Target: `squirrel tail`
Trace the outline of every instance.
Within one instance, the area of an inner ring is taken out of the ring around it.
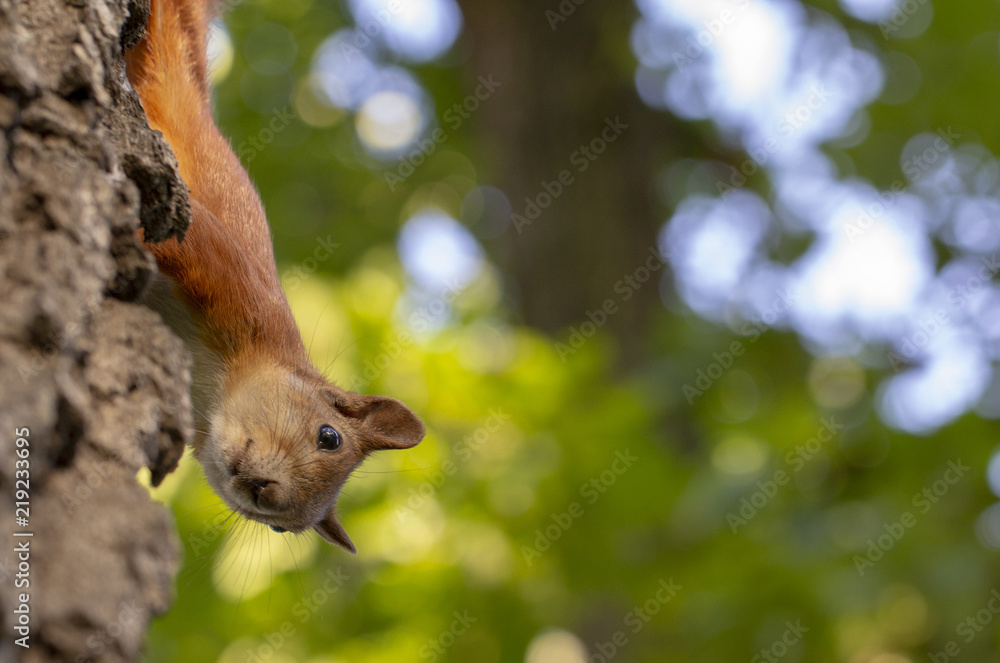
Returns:
[[[144,38],[125,54],[126,70],[131,85],[140,97],[151,127],[162,132],[178,158],[182,177],[194,179],[193,163],[199,161],[203,154],[205,141],[214,142],[206,133],[217,133],[212,118],[211,89],[207,56],[208,31],[210,23],[216,16],[214,0],[151,0],[149,24]]]
[[[220,222],[229,224],[252,217],[255,221],[254,232],[262,239],[269,236],[259,198],[239,160],[216,126],[212,114],[212,90],[209,75],[207,51],[209,25],[216,16],[216,3],[212,0],[151,0],[150,16],[146,33],[140,42],[125,54],[127,75],[143,106],[151,127],[161,132],[176,156],[181,176],[187,185],[192,199],[196,200]]]
[[[208,65],[206,53],[209,23],[215,17],[214,2],[203,0],[151,0],[149,21],[146,34],[136,46],[125,54],[128,77],[133,87],[139,94],[151,123],[162,125],[185,120],[184,115],[194,108],[201,107],[210,113],[210,90]]]
[[[285,301],[274,262],[270,232],[260,199],[238,157],[213,121],[207,57],[208,26],[215,16],[214,3],[209,0],[151,0],[151,13],[145,37],[126,54],[126,70],[131,85],[138,94],[152,128],[161,131],[177,159],[180,174],[188,188],[192,220],[182,243],[174,239],[145,245],[155,255],[160,272],[172,278],[187,301],[198,309],[221,355],[235,347],[248,347],[257,336],[276,339],[297,353],[301,342],[289,310],[273,304]]]

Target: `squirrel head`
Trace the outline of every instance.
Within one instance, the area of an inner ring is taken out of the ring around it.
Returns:
[[[220,405],[210,418],[208,434],[196,451],[209,483],[233,510],[249,519],[266,524],[276,531],[300,533],[312,528],[327,541],[355,553],[355,547],[337,519],[335,506],[339,492],[350,475],[373,452],[386,449],[407,449],[421,442],[425,429],[420,419],[398,400],[380,396],[367,396],[348,392],[323,379],[313,370],[300,370],[272,363],[230,373]]]

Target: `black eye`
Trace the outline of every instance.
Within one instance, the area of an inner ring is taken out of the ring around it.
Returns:
[[[318,447],[322,450],[333,451],[339,448],[341,444],[341,439],[339,434],[335,429],[328,425],[324,425],[320,427],[318,435]]]

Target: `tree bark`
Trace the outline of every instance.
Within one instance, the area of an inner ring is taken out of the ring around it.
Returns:
[[[127,85],[121,51],[139,39],[148,14],[148,3],[121,0],[0,0],[0,341],[0,565],[0,661],[137,661],[149,619],[168,607],[180,556],[170,515],[135,481],[138,470],[149,467],[154,484],[175,467],[192,432],[189,398],[190,360],[182,345],[151,311],[136,302],[156,265],[135,234],[140,224],[150,240],[181,234],[189,219],[186,192],[168,146],[147,124],[137,97]],[[17,645],[20,605],[27,604],[28,648]],[[15,495],[17,468],[30,472],[28,494]],[[15,501],[30,502],[27,523],[15,521]],[[27,545],[29,555],[14,551]]]

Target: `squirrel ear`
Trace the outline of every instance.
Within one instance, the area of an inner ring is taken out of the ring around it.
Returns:
[[[336,518],[335,510],[331,507],[325,517],[312,527],[323,539],[332,544],[340,546],[352,554],[357,554],[356,549],[342,526]]]
[[[390,449],[405,449],[413,447],[421,441],[425,432],[424,425],[416,415],[398,400],[382,396],[366,396],[345,392],[336,397],[335,406],[343,415],[359,420],[361,440],[366,452]]]

